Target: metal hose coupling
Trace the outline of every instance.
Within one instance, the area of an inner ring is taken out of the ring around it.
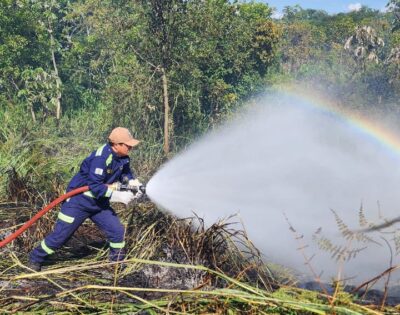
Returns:
[[[139,185],[139,190],[144,194],[146,194],[146,185],[141,185],[140,187]]]
[[[138,187],[137,186],[133,186],[133,187],[129,185],[121,184],[120,183],[118,191],[119,190],[122,191],[130,191],[135,194],[139,191],[143,193],[144,194],[146,194],[146,185],[143,185],[143,184]]]

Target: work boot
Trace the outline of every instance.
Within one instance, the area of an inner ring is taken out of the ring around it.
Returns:
[[[41,270],[42,265],[40,263],[29,261],[31,262],[28,262],[27,266],[31,269],[36,272],[40,272]]]

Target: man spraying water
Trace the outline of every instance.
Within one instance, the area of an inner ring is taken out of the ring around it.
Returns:
[[[121,202],[127,204],[133,200],[140,198],[144,191],[143,186],[131,171],[130,164],[129,152],[141,142],[136,140],[126,128],[118,127],[113,129],[108,138],[108,143],[91,153],[82,163],[79,171],[72,179],[67,188],[67,192],[87,185],[90,190],[67,199],[63,204],[53,231],[31,252],[29,266],[33,271],[40,271],[44,261],[65,243],[85,220],[89,218],[105,233],[110,247],[110,261],[122,261],[125,255],[124,228],[115,212],[110,205],[110,201]],[[123,179],[128,182],[126,191],[121,191]]]

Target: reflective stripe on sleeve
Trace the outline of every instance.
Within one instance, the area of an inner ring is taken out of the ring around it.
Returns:
[[[125,242],[116,243],[110,242],[109,245],[110,243],[110,247],[117,249],[120,249],[124,247],[125,246]]]
[[[109,188],[108,188],[104,196],[109,198],[110,197],[111,197],[113,190]],[[86,191],[88,192],[84,192],[83,194],[91,198],[96,198],[94,194],[90,191]]]
[[[48,254],[49,254],[49,255],[54,253],[54,250],[53,250],[46,245],[44,240],[42,240],[41,245],[42,249]]]
[[[105,197],[111,197],[113,190],[109,188],[108,188],[105,194]]]
[[[64,214],[60,212],[59,211],[58,218],[59,219],[67,223],[73,223],[74,219],[75,218]]]
[[[101,156],[104,148],[106,145],[103,145],[103,146],[99,148],[96,152],[95,156]]]
[[[112,161],[113,156],[111,155],[113,154],[110,154],[107,159],[106,162],[106,166],[110,165]]]
[[[83,193],[85,195],[92,198],[96,198],[95,197],[91,191],[87,191]]]

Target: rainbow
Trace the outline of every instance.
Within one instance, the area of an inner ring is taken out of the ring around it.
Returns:
[[[386,148],[400,158],[400,137],[394,132],[387,127],[378,122],[368,118],[360,112],[352,111],[346,109],[334,100],[323,94],[311,89],[313,88],[300,85],[282,85],[276,88],[277,92],[282,92],[287,95],[299,98],[314,108],[318,110],[335,116],[344,121],[349,125],[357,129],[362,134],[374,140]]]

